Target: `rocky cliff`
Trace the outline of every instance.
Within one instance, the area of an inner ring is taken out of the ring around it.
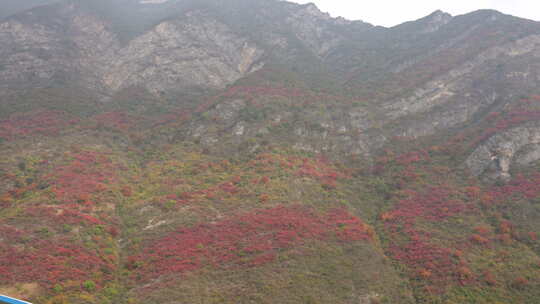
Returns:
[[[440,11],[389,29],[329,16],[312,4],[301,5],[277,0],[38,0],[25,2],[8,0],[0,3],[0,292],[31,299],[37,303],[442,303],[536,303],[540,295],[540,221],[540,23],[485,9],[456,17]]]
[[[236,34],[224,24],[198,11],[190,12],[176,20],[164,21],[126,44],[121,44],[116,34],[111,31],[109,23],[98,16],[83,12],[76,4],[48,8],[51,19],[37,21],[32,10],[1,23],[1,39],[10,48],[2,48],[2,82],[4,86],[13,86],[33,84],[37,86],[57,85],[68,78],[72,84],[76,80],[80,86],[89,87],[103,94],[109,94],[128,87],[141,86],[156,94],[168,91],[191,89],[220,89],[262,67],[264,63],[260,59],[264,52],[247,39]]]

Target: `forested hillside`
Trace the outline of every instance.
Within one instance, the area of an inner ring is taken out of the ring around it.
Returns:
[[[485,10],[455,17],[441,11],[389,29],[329,16],[313,6],[270,0],[129,1],[64,1],[0,2],[0,64],[0,293],[44,304],[141,303],[540,303],[540,23]]]

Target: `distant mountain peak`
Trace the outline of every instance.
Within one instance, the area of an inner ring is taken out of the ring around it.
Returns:
[[[303,5],[302,6],[304,12],[315,17],[321,18],[324,19],[331,19],[331,16],[327,13],[320,10],[317,6],[317,5],[311,2]]]
[[[435,17],[440,16],[451,16],[451,14],[450,14],[439,9],[435,11],[428,16],[432,16]]]
[[[434,32],[436,31],[441,27],[449,22],[453,19],[452,15],[441,10],[437,10],[424,18],[427,22],[428,25],[424,31],[426,33]]]

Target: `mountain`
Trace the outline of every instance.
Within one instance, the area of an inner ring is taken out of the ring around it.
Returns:
[[[538,303],[540,282],[540,75],[540,23],[485,9],[456,17],[439,10],[421,19],[389,28],[329,16],[312,4],[301,5],[277,0],[112,0],[6,1],[0,4],[0,293],[46,303]]]
[[[26,1],[8,0],[3,0],[1,6],[2,4],[2,10],[0,13],[0,18],[4,18],[17,13],[36,7],[53,3],[56,1],[54,0],[30,0]]]

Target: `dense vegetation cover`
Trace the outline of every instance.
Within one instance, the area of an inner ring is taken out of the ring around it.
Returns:
[[[125,18],[87,28],[111,28],[126,43],[155,26],[194,10],[200,10],[268,48],[270,32],[278,43],[260,59],[265,65],[221,89],[196,89],[179,92],[155,92],[143,85],[126,87],[112,93],[82,86],[78,79],[53,78],[45,85],[25,82],[26,88],[0,86],[0,293],[48,304],[129,303],[538,303],[540,296],[540,173],[537,132],[540,119],[540,101],[537,83],[520,71],[537,63],[526,38],[539,29],[536,23],[485,11],[453,18],[440,12],[389,30],[362,23],[333,19],[308,7],[273,1],[172,1],[164,6],[132,6],[127,17],[150,15],[128,30]],[[83,11],[65,20],[89,20],[88,10],[106,20],[130,0],[85,2],[67,1]],[[44,17],[57,15],[62,3],[8,19],[35,26],[44,20],[50,28],[64,28]],[[512,153],[508,175],[501,175],[503,156],[496,139],[524,141],[509,148]],[[304,37],[328,30],[345,38],[334,47]],[[484,146],[489,163],[475,174],[467,165],[471,156]],[[242,9],[247,7],[255,14],[247,16]]]

